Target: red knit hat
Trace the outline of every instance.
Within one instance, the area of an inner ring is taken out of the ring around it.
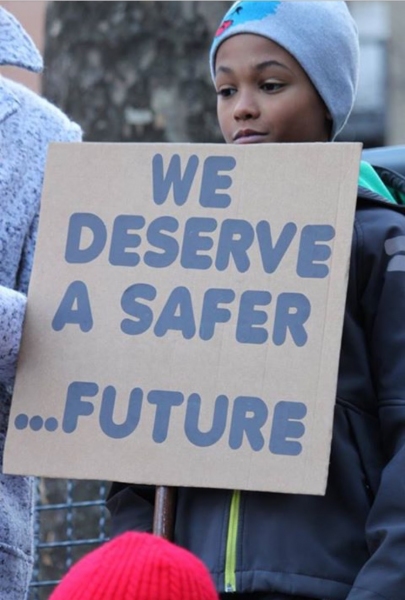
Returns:
[[[147,533],[127,532],[108,542],[91,552],[76,563],[65,576],[51,595],[49,600],[219,600],[216,592],[208,570],[200,560],[188,551],[161,538]]]

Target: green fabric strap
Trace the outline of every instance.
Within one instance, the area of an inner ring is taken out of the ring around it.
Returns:
[[[361,161],[360,166],[359,185],[372,191],[382,196],[387,201],[392,203],[397,204],[397,202],[395,198],[380,178],[378,174],[370,164],[364,161]]]

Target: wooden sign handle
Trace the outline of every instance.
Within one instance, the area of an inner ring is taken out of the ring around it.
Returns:
[[[176,487],[158,486],[156,488],[153,527],[153,533],[158,536],[170,541],[173,539],[174,521],[176,498]]]

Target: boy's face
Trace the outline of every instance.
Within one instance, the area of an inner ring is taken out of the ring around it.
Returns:
[[[218,96],[217,107],[218,120],[226,143],[324,142],[330,139],[331,122],[326,107],[304,71],[296,60],[285,50],[273,41],[257,35],[247,34],[240,34],[229,38],[222,43],[217,51],[215,84]]]

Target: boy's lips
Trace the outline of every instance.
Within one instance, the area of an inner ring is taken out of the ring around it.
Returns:
[[[248,129],[239,130],[234,134],[233,138],[233,142],[241,144],[246,143],[255,143],[263,141],[263,139],[267,134],[259,131]]]

